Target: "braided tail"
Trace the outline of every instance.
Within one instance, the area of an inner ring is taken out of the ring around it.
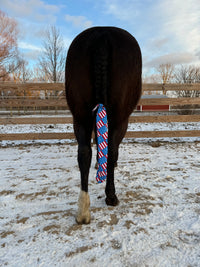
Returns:
[[[95,98],[97,106],[95,107],[93,111],[97,109],[96,122],[97,138],[98,160],[98,169],[96,179],[98,183],[102,182],[106,179],[107,175],[107,170],[108,148],[108,125],[106,108],[105,107],[107,104],[108,89],[110,84],[110,76],[111,54],[111,48],[109,42],[109,37],[105,32],[99,36],[96,37],[95,43],[93,47],[93,60],[92,64],[93,68],[92,75],[93,73],[93,83],[95,94]]]

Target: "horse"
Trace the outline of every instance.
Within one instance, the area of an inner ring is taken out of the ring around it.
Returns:
[[[80,171],[81,181],[81,188],[78,201],[78,212],[76,216],[76,220],[78,224],[89,224],[91,219],[90,210],[90,200],[88,192],[88,178],[92,155],[91,142],[92,131],[96,129],[95,119],[96,115],[94,108],[100,103],[105,107],[107,116],[108,128],[108,144],[107,167],[107,176],[105,190],[106,198],[105,200],[107,205],[116,206],[119,202],[115,192],[114,177],[114,169],[117,163],[119,146],[127,130],[129,116],[133,111],[139,101],[141,94],[142,57],[139,45],[136,40],[130,33],[123,29],[115,27],[91,27],[83,31],[72,41],[67,54],[65,70],[65,85],[67,102],[73,116],[73,122],[74,132],[78,145],[78,163]]]

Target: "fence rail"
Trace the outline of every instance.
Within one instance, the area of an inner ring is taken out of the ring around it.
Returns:
[[[55,90],[60,91],[64,90],[65,87],[63,83],[20,83],[4,82],[0,82],[0,91],[5,89],[14,90],[38,90],[36,91],[45,90]],[[146,84],[142,84],[142,90],[145,91],[168,91],[187,90],[200,90],[200,84],[198,83],[192,84],[158,84],[154,83],[152,84],[144,83]]]
[[[185,130],[181,131],[180,130],[176,131],[129,131],[126,133],[125,138],[153,138],[174,137],[199,137],[200,135],[200,130],[194,130],[188,131],[190,130]],[[16,134],[11,133],[7,134],[0,134],[0,141],[5,140],[40,140],[61,139],[74,139],[75,137],[73,133],[69,132],[67,133],[20,133]]]
[[[64,84],[52,84],[48,83],[26,84],[0,83],[0,94],[2,95],[0,107],[3,108],[48,108],[46,107],[67,109],[68,108],[64,93]],[[130,123],[153,123],[176,122],[200,122],[200,115],[155,115],[151,116],[152,115],[144,116],[132,116],[128,119]],[[0,125],[15,124],[72,124],[72,117],[65,117],[18,117],[16,118],[12,117],[0,118]],[[149,138],[156,137],[154,138],[167,137],[200,137],[200,130],[178,130],[174,131],[129,131],[125,134],[127,138]],[[0,140],[34,140],[57,139],[70,139],[74,138],[74,133],[13,133],[11,134],[0,134]],[[168,105],[173,106],[196,105],[200,105],[200,98],[196,97],[197,98],[144,98],[140,100],[139,105]],[[193,90],[200,90],[200,84],[168,84],[164,85],[160,84],[143,84],[143,92],[148,91],[162,91]],[[44,91],[48,93],[51,92],[53,96],[49,98],[41,99],[39,97],[31,96],[37,91],[39,92]],[[14,95],[6,96],[6,92],[12,92],[17,92],[17,95],[13,97]],[[22,95],[19,95],[21,91]]]
[[[37,99],[39,98],[33,99],[25,99],[17,98],[19,99],[12,98],[14,99],[2,99],[1,102],[1,106],[2,108],[6,108],[29,107],[57,107],[61,108],[68,109],[66,100],[64,99]],[[156,105],[168,105],[172,106],[183,105],[200,105],[200,98],[191,98],[185,97],[187,98],[158,98],[144,99],[140,99],[138,105],[147,105],[151,106]]]
[[[195,91],[199,91],[200,89],[200,84],[198,83],[192,84],[149,84],[147,83],[142,85],[142,90],[145,91],[189,91],[187,90]]]
[[[14,118],[12,117],[0,118],[0,125],[16,125],[21,124],[19,125],[30,124],[30,125],[37,124],[72,124],[73,120],[71,116],[67,117],[44,117],[46,118],[40,117],[18,117]],[[129,123],[157,123],[178,122],[200,122],[200,115],[157,115],[153,116],[130,116],[129,121]]]
[[[35,108],[54,107],[68,109],[66,99],[65,100],[64,84],[60,83],[40,83],[22,84],[4,83],[0,83],[1,103],[1,108],[12,108],[31,107]],[[145,98],[141,98],[138,104],[141,105],[150,105],[148,106],[157,105],[168,105],[172,106],[183,105],[200,105],[200,98],[198,97],[194,98],[190,97],[186,97],[182,98],[150,98],[152,99]],[[178,90],[187,91],[192,91],[196,90],[200,91],[200,84],[168,84],[164,85],[160,84],[143,84],[143,92],[148,91],[165,91],[163,92],[172,91],[180,91]],[[44,99],[34,96],[34,91],[41,92],[45,92],[45,96],[43,96]],[[52,95],[48,95],[48,91],[52,93]],[[9,96],[9,91],[11,91]],[[60,93],[57,95],[58,91]],[[16,95],[12,94],[16,93]]]

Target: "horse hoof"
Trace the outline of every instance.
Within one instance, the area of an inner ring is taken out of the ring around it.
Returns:
[[[82,191],[81,191],[79,196],[78,205],[78,212],[76,218],[76,222],[79,224],[89,224],[90,222],[91,217],[89,209],[90,205],[90,200],[88,192]]]
[[[83,216],[82,216],[78,214],[76,218],[76,222],[79,224],[89,224],[91,219],[90,213],[88,211],[88,213]]]
[[[117,206],[119,203],[119,201],[117,197],[115,196],[112,198],[108,198],[107,196],[106,200],[105,200],[107,205],[110,206]]]

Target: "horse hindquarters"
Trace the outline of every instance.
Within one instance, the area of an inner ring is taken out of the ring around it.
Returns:
[[[76,37],[69,49],[66,66],[66,93],[67,101],[75,121],[74,127],[75,133],[78,143],[78,160],[81,176],[81,192],[79,198],[79,204],[77,220],[78,223],[88,223],[90,220],[88,186],[88,177],[91,160],[91,151],[92,115],[92,111],[97,104],[104,104],[108,113],[108,156],[107,169],[106,194],[106,203],[109,205],[118,205],[118,200],[115,194],[114,177],[114,167],[117,161],[119,144],[126,133],[128,118],[139,98],[141,90],[141,54],[140,49],[135,39],[128,33],[124,30],[112,27],[95,27],[85,31]]]

